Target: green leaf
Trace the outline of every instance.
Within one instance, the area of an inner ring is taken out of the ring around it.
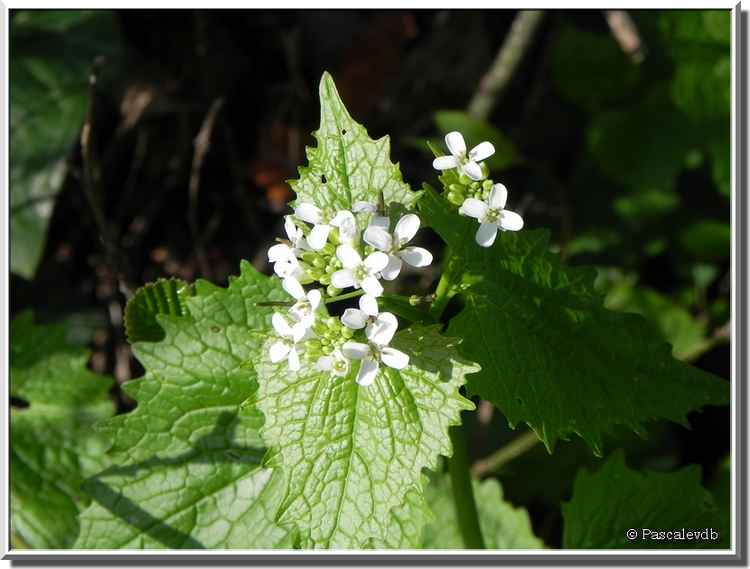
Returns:
[[[370,139],[365,128],[351,118],[338,93],[332,78],[326,71],[321,79],[319,90],[321,109],[320,127],[313,135],[318,143],[317,147],[307,149],[308,166],[299,168],[300,179],[288,181],[297,195],[297,202],[310,202],[330,213],[343,209],[350,210],[355,202],[362,201],[377,204],[382,191],[386,205],[395,202],[411,208],[420,194],[411,190],[403,180],[398,166],[390,162],[390,140],[387,135],[377,140]]]
[[[155,317],[165,334],[160,342],[138,342],[133,351],[148,373],[143,377],[125,385],[125,391],[139,403],[133,412],[110,419],[101,428],[113,442],[110,452],[114,464],[87,482],[85,488],[95,501],[81,516],[81,535],[76,545],[80,548],[226,548],[291,547],[295,536],[274,524],[275,513],[285,485],[280,473],[261,467],[264,448],[258,432],[263,417],[250,402],[258,388],[253,364],[259,357],[262,337],[270,326],[271,308],[256,306],[259,301],[284,299],[278,279],[266,278],[243,261],[240,276],[231,280],[227,290],[198,282],[196,296],[183,298],[182,315],[160,314]]]
[[[700,468],[695,465],[671,473],[639,472],[627,468],[623,453],[617,452],[595,473],[581,472],[575,482],[572,499],[562,507],[564,522],[563,547],[573,549],[595,549],[706,548],[727,548],[729,543],[729,530],[714,503],[710,493],[702,486]],[[696,531],[714,529],[717,539],[687,539],[657,540],[642,530],[662,531],[679,530]],[[636,539],[627,539],[626,532],[631,529],[637,532]]]
[[[303,546],[322,548],[359,548],[372,541],[386,541],[391,510],[403,505],[407,491],[419,483],[422,467],[435,468],[438,455],[450,455],[451,449],[447,428],[460,422],[460,410],[473,408],[472,404],[457,393],[466,374],[476,372],[479,367],[457,356],[455,342],[440,335],[435,327],[413,326],[398,333],[390,345],[410,355],[409,367],[399,371],[382,365],[373,385],[361,388],[354,380],[356,368],[345,377],[333,376],[305,364],[298,374],[289,373],[285,364],[271,364],[265,357],[257,366],[260,384],[258,404],[266,418],[262,437],[275,452],[272,464],[281,468],[290,482],[279,513],[279,523],[299,527]]]
[[[47,229],[57,194],[61,188],[65,175],[67,157],[75,146],[87,110],[88,72],[95,56],[112,54],[118,45],[118,35],[113,11],[43,11],[19,11],[11,21],[11,43],[13,50],[10,72],[13,78],[10,90],[10,144],[13,149],[9,170],[10,188],[11,271],[28,279],[33,277],[43,251]]]
[[[520,162],[521,158],[513,143],[496,128],[485,121],[474,118],[464,111],[446,111],[435,112],[435,122],[438,128],[444,135],[452,131],[460,131],[463,135],[469,148],[478,144],[483,141],[490,141],[495,146],[495,153],[489,158],[485,162],[491,170],[501,170]],[[440,147],[443,148],[442,141]]]
[[[729,223],[713,220],[704,220],[693,223],[680,232],[680,243],[687,253],[694,259],[698,261],[710,261],[721,262],[729,258],[731,250],[731,229]]]
[[[128,339],[130,343],[143,341],[158,342],[164,338],[164,332],[157,320],[157,315],[168,315],[181,316],[187,314],[186,301],[194,292],[193,287],[178,279],[160,279],[153,283],[149,283],[137,290],[135,295],[127,303],[125,313],[125,326]]]
[[[412,549],[421,548],[423,544],[423,533],[426,524],[435,518],[425,500],[424,491],[427,481],[424,475],[421,484],[408,490],[403,504],[392,509],[389,522],[385,531],[384,539],[371,539],[368,547],[378,549]]]
[[[462,310],[449,323],[448,334],[464,339],[458,351],[482,366],[482,371],[469,377],[468,390],[497,405],[513,426],[524,420],[551,450],[556,440],[578,433],[599,455],[603,435],[619,424],[641,433],[645,421],[662,418],[685,424],[685,414],[706,405],[721,405],[729,402],[728,382],[671,358],[670,348],[653,325],[638,315],[611,312],[602,307],[602,297],[594,288],[594,269],[563,267],[558,256],[549,252],[548,231],[527,229],[517,233],[501,233],[492,248],[484,249],[475,244],[476,221],[460,216],[429,187],[419,204],[424,218],[446,242],[457,260],[448,269],[455,293],[459,291],[464,302]]]
[[[78,534],[78,510],[88,503],[80,488],[83,479],[106,466],[106,443],[101,436],[93,432],[92,424],[114,414],[114,407],[107,395],[113,381],[86,370],[87,350],[66,343],[64,327],[35,325],[31,312],[25,312],[11,322],[10,391],[16,397],[25,399],[30,405],[27,409],[12,409],[10,435],[11,523],[22,541],[32,548],[56,549],[70,547]]]
[[[474,494],[477,505],[481,530],[486,549],[536,549],[545,547],[542,541],[534,535],[527,511],[522,508],[516,508],[504,500],[501,486],[497,480],[488,479],[482,482],[474,481]],[[426,497],[435,519],[424,530],[423,549],[460,549],[464,547],[460,529],[457,521],[449,476],[441,475],[434,480],[427,490]]]

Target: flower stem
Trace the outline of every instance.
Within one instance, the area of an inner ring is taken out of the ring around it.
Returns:
[[[326,305],[327,304],[349,299],[358,297],[364,294],[364,290],[355,290],[355,291],[343,294],[329,298],[324,301]]]
[[[450,428],[450,435],[453,448],[453,454],[449,461],[449,470],[456,514],[465,548],[470,549],[484,549],[485,545],[481,531],[477,508],[475,500],[470,472],[465,430],[462,425]]]
[[[503,466],[537,445],[541,441],[533,431],[529,431],[520,435],[498,450],[489,456],[476,462],[472,467],[472,474],[478,478],[496,472]]]

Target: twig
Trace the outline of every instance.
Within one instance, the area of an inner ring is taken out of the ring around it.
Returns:
[[[644,60],[645,56],[645,49],[637,28],[634,22],[627,12],[623,10],[606,10],[605,17],[612,33],[618,43],[625,54],[629,56],[632,62],[638,64]]]
[[[474,463],[471,470],[474,477],[479,478],[496,471],[509,462],[520,456],[535,446],[541,441],[533,431],[528,431],[519,436],[489,456]]]
[[[512,24],[511,28],[492,65],[479,82],[479,86],[470,103],[468,109],[469,114],[478,119],[487,119],[498,99],[507,86],[515,70],[523,57],[538,26],[543,16],[543,11],[537,10],[526,10],[518,12]]]
[[[223,99],[219,98],[214,101],[205,117],[201,127],[194,140],[194,150],[189,183],[189,204],[188,219],[199,265],[203,276],[210,280],[211,276],[210,266],[205,253],[204,242],[205,237],[199,234],[198,223],[198,197],[200,186],[200,177],[203,164],[210,147],[211,137],[217,115],[223,104]]]

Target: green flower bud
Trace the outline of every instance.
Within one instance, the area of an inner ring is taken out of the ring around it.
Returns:
[[[337,288],[332,285],[329,285],[326,290],[327,295],[332,297],[335,296],[339,295],[341,291]]]
[[[329,285],[330,283],[330,275],[328,274],[324,274],[320,276],[319,276],[317,280],[322,284],[325,285]]]
[[[453,191],[449,191],[446,196],[447,201],[455,205],[459,205],[459,206],[463,203],[464,199],[463,195],[457,192]]]

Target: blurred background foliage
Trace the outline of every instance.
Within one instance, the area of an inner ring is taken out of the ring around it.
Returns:
[[[65,323],[69,341],[94,349],[89,367],[123,382],[141,374],[123,333],[123,304],[130,291],[159,277],[204,278],[223,284],[245,258],[267,273],[266,250],[282,232],[282,215],[292,194],[284,180],[294,177],[319,116],[315,88],[323,70],[330,70],[350,111],[375,137],[391,134],[393,156],[414,188],[436,178],[426,141],[439,144],[446,131],[461,130],[472,143],[490,139],[498,150],[489,163],[493,177],[510,187],[511,208],[522,213],[528,227],[551,227],[556,250],[570,263],[596,265],[609,309],[638,312],[657,324],[679,358],[729,378],[730,238],[730,17],[728,11],[553,11],[541,15],[491,111],[480,117],[469,105],[519,14],[514,11],[123,11],[11,11],[11,102],[10,145],[11,316],[32,307],[41,321]],[[550,546],[560,545],[560,501],[569,498],[575,473],[600,463],[580,441],[572,441],[549,456],[541,445],[528,445],[516,460],[481,470],[482,476],[498,476],[506,499],[529,509],[536,533]],[[624,433],[606,446],[626,448],[629,463],[665,471],[693,462],[703,466],[704,484],[726,503],[728,496],[729,409],[712,407],[690,417],[692,429],[656,422],[645,440]],[[515,437],[497,411],[481,404],[472,427],[474,458],[486,457]],[[437,268],[404,278],[403,294],[432,285]],[[121,412],[133,404],[116,388],[113,392]]]

